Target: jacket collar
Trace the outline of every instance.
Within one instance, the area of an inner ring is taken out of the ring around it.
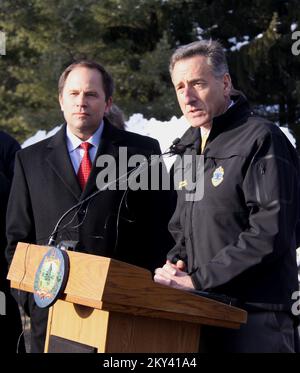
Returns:
[[[212,128],[209,136],[210,140],[216,137],[221,133],[228,131],[239,126],[247,120],[251,113],[248,101],[246,99],[242,94],[231,96],[231,98],[235,103],[223,114],[215,118],[214,117]]]
[[[66,141],[66,126],[67,125],[63,124],[62,128],[52,137],[47,146],[48,149],[50,149],[50,152],[47,158],[47,162],[59,178],[74,196],[78,201],[80,197],[81,190],[73,167],[68,153]]]

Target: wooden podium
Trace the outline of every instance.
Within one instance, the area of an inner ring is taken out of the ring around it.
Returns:
[[[70,267],[70,272],[63,299],[59,300],[51,307],[49,312],[45,352],[51,351],[49,343],[54,338],[69,343],[90,348],[95,352],[105,352],[109,353],[120,352],[175,352],[198,352],[201,325],[210,325],[229,328],[239,328],[240,324],[246,322],[247,315],[245,311],[217,301],[155,283],[149,271],[126,263],[104,257],[69,251]],[[34,279],[37,268],[48,247],[19,243],[16,250],[7,278],[11,281],[11,287],[30,292],[34,292]]]

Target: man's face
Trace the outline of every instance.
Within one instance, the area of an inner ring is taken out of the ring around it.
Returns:
[[[207,63],[207,58],[202,56],[196,56],[180,60],[174,66],[172,74],[172,79],[176,92],[180,107],[184,115],[192,127],[203,127],[209,129],[211,128],[213,118],[223,113],[227,108],[229,102],[231,86],[231,80],[229,74],[225,74],[222,78],[215,78],[210,67]]]
[[[103,87],[102,76],[98,70],[84,67],[77,67],[70,72],[66,80],[62,93],[59,98],[60,105],[64,115],[67,125],[73,134],[85,141],[97,130],[103,118],[104,113],[108,111],[111,105],[112,100],[110,97],[106,103],[105,99],[105,95]]]

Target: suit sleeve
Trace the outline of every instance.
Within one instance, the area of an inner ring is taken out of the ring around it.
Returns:
[[[17,141],[5,134],[5,137],[0,139],[3,144],[1,142],[1,150],[0,173],[0,181],[1,189],[0,187],[1,199],[1,209],[5,211],[7,201],[9,196],[9,193],[13,176],[15,156],[17,151],[21,148]],[[5,202],[4,209],[2,209],[2,204],[4,200]]]
[[[157,267],[161,267],[166,261],[168,252],[174,244],[174,241],[168,229],[168,224],[175,209],[176,197],[172,184],[170,182],[170,187],[164,190],[163,185],[164,175],[170,180],[169,175],[164,162],[162,160],[161,175],[161,182],[159,190],[152,190],[150,193],[150,197],[148,200],[148,208],[149,214],[146,218],[149,223],[145,225],[151,228],[152,233],[150,236],[149,242],[145,245],[148,246],[147,252],[152,256],[147,259],[149,264],[148,268],[153,272]],[[153,150],[152,154],[161,155],[161,150],[158,141],[154,139],[153,146]],[[147,211],[145,215],[148,215]]]
[[[14,163],[15,157],[16,152],[20,149],[18,142],[6,134],[2,133],[0,135],[0,251],[0,261],[1,265],[0,272],[0,289],[9,285],[6,281],[7,269],[7,264],[5,258],[6,236],[5,232],[6,228],[6,212],[10,189],[13,176]]]
[[[135,264],[148,269],[153,272],[156,268],[161,266],[166,262],[167,254],[170,249],[174,244],[173,238],[168,230],[168,224],[174,210],[176,197],[173,188],[162,188],[161,182],[164,173],[165,177],[167,172],[164,162],[161,157],[157,158],[161,153],[159,144],[156,140],[150,139],[147,142],[147,152],[144,151],[145,157],[154,156],[143,171],[147,175],[148,186],[152,184],[152,180],[155,184],[155,187],[128,193],[128,198],[129,204],[134,212],[133,216],[136,223],[136,229],[134,233],[135,240],[140,242],[139,248],[134,253],[131,262]]]
[[[243,184],[243,189],[245,201],[249,210],[249,227],[240,234],[237,239],[219,251],[208,264],[199,265],[198,269],[192,275],[192,279],[197,289],[211,289],[228,282],[243,272],[263,261],[265,265],[279,259],[281,255],[295,247],[296,239],[296,225],[298,217],[299,199],[299,167],[296,153],[282,134],[274,133],[265,136],[261,142],[248,168]]]
[[[10,265],[18,242],[35,242],[34,225],[33,215],[30,203],[30,198],[26,178],[21,159],[21,151],[16,156],[14,175],[7,209],[6,222],[6,232],[7,238],[6,257],[9,265]],[[26,313],[30,316],[29,303],[28,303],[32,297],[29,293],[17,291],[15,289],[11,289],[12,294],[16,300],[24,309]]]
[[[18,152],[16,158],[14,175],[8,204],[6,220],[7,224],[6,230],[7,240],[6,256],[9,264],[11,263],[18,241],[27,242],[35,242],[35,237],[34,220],[30,201],[30,197],[25,173],[22,162],[21,157],[22,152]]]
[[[299,176],[298,189],[298,218],[296,228],[296,242],[297,248],[300,248],[300,178]]]
[[[168,257],[169,250],[174,246],[174,239],[168,227],[169,222],[173,214],[176,204],[176,195],[175,191],[171,188],[170,190],[164,190],[157,192],[153,192],[155,198],[155,193],[157,193],[156,202],[156,210],[154,213],[153,220],[156,226],[153,237],[152,236],[154,246],[157,247],[157,251],[159,254],[155,259],[154,264],[152,268],[153,273],[155,269],[164,265]]]

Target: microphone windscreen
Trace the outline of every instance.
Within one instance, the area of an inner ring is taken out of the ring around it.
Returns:
[[[177,145],[180,141],[182,139],[179,138],[177,138],[173,140],[172,145]]]

